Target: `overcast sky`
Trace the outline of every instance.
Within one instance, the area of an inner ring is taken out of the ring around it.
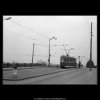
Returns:
[[[93,29],[92,27],[93,35],[93,47],[92,45],[93,50],[92,52],[93,56],[93,60],[96,65],[97,63],[97,16],[3,16],[3,61],[6,62],[14,62],[12,61],[19,62],[29,62],[29,64],[32,60],[32,57],[33,41],[35,45],[34,48],[34,62],[38,62],[36,61],[41,60],[48,62],[48,50],[49,38],[52,38],[54,35],[57,39],[58,40],[54,40],[54,39],[50,41],[51,44],[51,63],[59,64],[60,62],[60,56],[66,54],[63,46],[60,45],[66,44],[64,45],[68,44],[69,45],[64,47],[67,49],[73,48],[76,50],[70,50],[70,56],[78,57],[79,56],[86,56],[84,57],[83,57],[82,61],[85,65],[88,60],[89,60],[90,52],[90,40],[91,24],[92,21],[93,25]],[[13,19],[7,20],[4,19],[9,17],[13,17],[11,18]],[[58,45],[56,46],[52,46],[53,45]]]

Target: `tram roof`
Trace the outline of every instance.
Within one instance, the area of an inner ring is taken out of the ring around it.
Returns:
[[[64,56],[66,55],[62,55],[61,58],[74,58],[75,60],[75,57],[72,57],[68,55]]]

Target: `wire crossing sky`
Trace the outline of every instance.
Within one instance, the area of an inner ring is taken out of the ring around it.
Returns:
[[[40,60],[45,61],[47,64],[48,62],[49,51],[48,45],[49,47],[49,39],[55,36],[58,39],[56,40],[52,40],[50,41],[51,47],[50,46],[51,58],[51,63],[55,64],[59,64],[60,62],[60,56],[66,54],[65,50],[66,49],[68,53],[68,49],[73,48],[76,50],[70,50],[69,52],[70,56],[73,56],[77,58],[79,56],[84,56],[86,57],[81,57],[82,63],[85,64],[89,60],[90,56],[90,39],[91,25],[91,21],[93,25],[92,27],[93,35],[94,35],[92,39],[93,41],[92,48],[93,50],[92,51],[94,64],[97,64],[97,16],[3,16],[3,62],[14,62],[12,61],[26,63],[31,63],[33,46],[33,42],[35,44],[34,47],[34,62],[36,62]],[[11,17],[11,19],[9,20],[4,20],[9,17]],[[65,45],[65,49],[64,49],[63,45]]]

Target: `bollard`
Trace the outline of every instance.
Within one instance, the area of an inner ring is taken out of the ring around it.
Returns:
[[[13,78],[18,78],[17,67],[13,61]]]
[[[14,68],[13,73],[13,78],[18,78],[17,68],[18,67]]]

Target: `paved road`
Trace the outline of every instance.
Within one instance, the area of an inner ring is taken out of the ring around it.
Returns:
[[[60,72],[46,75],[41,76],[27,79],[18,81],[11,81],[3,80],[3,84],[97,84],[97,71],[98,70],[94,69],[91,71],[89,71],[89,69],[84,68],[82,69],[70,70],[68,71],[64,69],[63,68],[61,72],[61,69]],[[50,68],[48,69],[47,67],[46,69],[42,68],[43,69],[34,69],[36,70],[32,69],[34,70],[28,69],[19,71],[22,72],[22,71],[24,72],[19,74],[23,76],[25,77],[26,74],[26,76],[29,75],[34,75],[38,74],[38,75],[42,73],[42,74],[47,73],[49,72],[49,74],[51,70],[51,72],[55,72],[59,71],[58,69]],[[33,71],[34,73],[34,74],[32,73]],[[19,77],[23,78],[21,76]],[[22,74],[24,73],[25,75]],[[7,71],[6,72],[7,74]]]

